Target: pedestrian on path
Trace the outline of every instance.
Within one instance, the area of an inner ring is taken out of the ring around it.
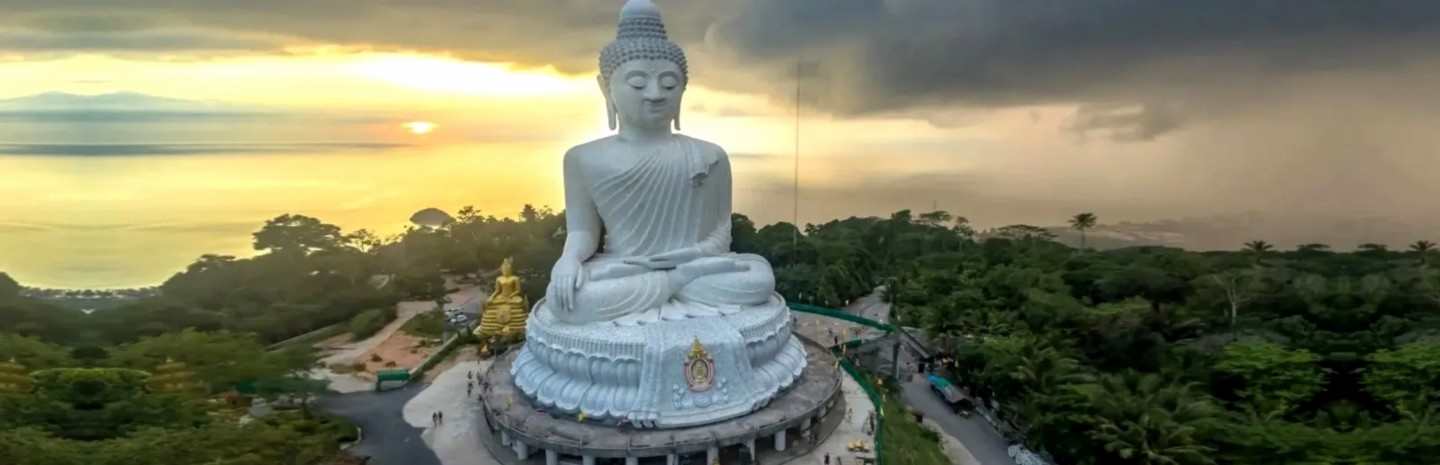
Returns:
[[[443,411],[441,411],[439,412],[438,413],[440,425],[441,423],[443,426],[444,420]]]
[[[473,382],[467,382],[467,397],[471,395],[473,395]]]

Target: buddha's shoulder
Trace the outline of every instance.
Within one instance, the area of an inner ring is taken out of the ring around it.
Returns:
[[[722,147],[715,143],[705,140],[683,135],[678,136],[690,141],[700,150],[705,153],[713,155],[719,158],[724,158],[726,154]]]
[[[597,154],[603,152],[608,148],[612,146],[612,141],[616,137],[612,135],[582,143],[571,147],[566,153],[567,158],[573,157],[598,156]]]
[[[577,163],[602,158],[608,153],[617,149],[621,143],[615,135],[605,137],[593,140],[571,147],[566,153],[565,158]],[[726,158],[726,154],[722,147],[715,143],[681,134],[677,134],[676,136],[690,143],[702,152],[720,159]]]

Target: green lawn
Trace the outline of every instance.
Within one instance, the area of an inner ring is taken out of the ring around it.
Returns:
[[[950,463],[942,450],[937,433],[916,422],[903,403],[898,400],[896,394],[887,395],[884,407],[884,416],[881,423],[882,433],[881,449],[885,460],[884,465],[946,465]]]

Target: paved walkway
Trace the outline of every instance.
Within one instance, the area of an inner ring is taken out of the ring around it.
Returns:
[[[483,428],[480,405],[475,397],[481,391],[478,383],[474,385],[473,392],[467,392],[467,373],[480,374],[489,368],[491,360],[471,360],[458,363],[442,373],[422,392],[405,404],[403,411],[404,420],[413,427],[425,429],[421,436],[426,444],[432,449],[442,465],[494,465],[498,463],[481,444],[478,436]],[[431,424],[430,415],[436,411],[443,412],[444,422],[437,426]]]

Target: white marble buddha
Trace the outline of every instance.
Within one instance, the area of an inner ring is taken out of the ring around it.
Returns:
[[[672,125],[678,129],[681,104],[688,78],[683,52],[667,40],[653,40],[664,36],[657,9],[648,1],[630,1],[621,12],[632,24],[622,24],[620,38],[601,53],[602,72],[597,79],[605,96],[610,125],[618,134],[573,147],[564,157],[567,235],[563,253],[553,269],[547,299],[559,319],[571,323],[609,321],[646,312],[650,314],[630,321],[661,318],[660,307],[689,312],[701,312],[766,303],[774,289],[773,271],[762,256],[731,254],[731,170],[725,151],[715,144],[671,132]],[[597,254],[603,231],[604,251]]]
[[[805,349],[792,334],[790,312],[774,288],[774,274],[763,257],[731,253],[731,170],[725,151],[714,144],[671,132],[679,126],[681,99],[689,78],[683,51],[668,39],[659,12],[649,0],[630,0],[621,11],[617,38],[601,51],[598,81],[605,98],[610,126],[619,133],[574,147],[564,157],[567,235],[562,255],[553,268],[546,298],[536,304],[527,322],[525,344],[510,368],[516,387],[543,409],[597,421],[658,428],[698,425],[737,417],[761,408],[800,377],[807,363]]]

